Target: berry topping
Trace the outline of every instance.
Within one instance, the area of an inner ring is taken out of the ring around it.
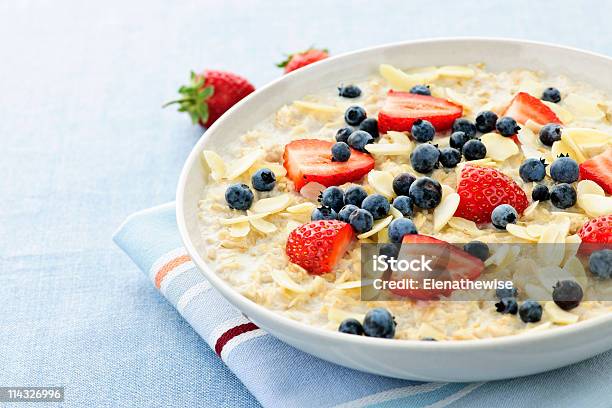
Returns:
[[[519,170],[519,174],[523,181],[527,182],[542,181],[546,175],[546,165],[543,159],[528,158],[520,165]]]
[[[392,185],[394,192],[398,195],[409,195],[409,189],[412,184],[417,178],[408,173],[402,173],[394,178]]]
[[[590,255],[589,260],[589,268],[592,274],[600,278],[604,279],[608,279],[612,278],[612,249],[602,249],[604,250],[595,251]]]
[[[320,201],[322,205],[332,208],[336,212],[340,210],[344,205],[344,194],[341,188],[334,186],[332,186],[327,188],[321,193],[321,197]]]
[[[554,123],[550,123],[545,125],[540,129],[539,134],[539,138],[542,143],[547,146],[552,146],[555,141],[561,140],[561,125]]]
[[[385,133],[390,130],[403,132],[411,130],[413,123],[418,119],[428,120],[438,132],[449,129],[455,119],[461,117],[463,111],[462,107],[444,99],[428,96],[390,90],[387,95],[385,102],[378,116],[380,132]]]
[[[518,304],[515,298],[511,297],[504,297],[497,303],[495,305],[497,312],[504,314],[511,314],[515,315],[518,311]]]
[[[518,214],[514,208],[510,205],[506,204],[501,204],[494,209],[491,214],[491,220],[493,225],[498,229],[505,230],[507,225],[511,223],[515,224],[518,218]]]
[[[386,338],[394,338],[396,323],[393,317],[389,311],[383,308],[376,308],[367,312],[363,323],[364,334],[369,337]]]
[[[454,216],[465,218],[473,221],[477,223],[487,223],[491,221],[491,213],[498,206],[502,204],[508,204],[512,206],[518,214],[522,213],[528,205],[528,200],[526,195],[519,185],[510,178],[496,169],[488,167],[481,167],[470,165],[466,165],[461,171],[459,177],[457,191],[460,197],[460,202]]]
[[[401,195],[394,199],[392,204],[394,208],[401,212],[404,217],[411,217],[414,211],[413,208],[413,200],[409,196]]]
[[[364,188],[360,186],[351,186],[346,189],[344,196],[344,200],[345,204],[351,204],[356,206],[361,207],[363,201],[368,195]]]
[[[579,176],[579,167],[577,162],[573,159],[569,157],[563,157],[563,156],[556,159],[552,164],[550,168],[550,175],[553,180],[557,182],[564,183],[572,183],[578,180]]]
[[[583,243],[593,243],[612,244],[612,215],[604,215],[587,221],[581,228],[578,233]]]
[[[488,133],[494,131],[496,127],[496,123],[498,119],[498,115],[491,111],[483,111],[478,113],[475,119],[475,124],[477,130],[483,133]]]
[[[340,327],[339,325],[338,331],[344,333],[358,335],[363,335],[364,331],[362,324],[357,320],[353,318],[348,318],[341,322]]]
[[[573,309],[579,305],[583,298],[583,289],[578,283],[572,280],[563,280],[557,282],[553,287],[552,299],[562,310],[569,310]]]
[[[436,207],[440,204],[442,195],[442,189],[440,183],[435,180],[428,177],[422,177],[413,182],[409,190],[409,196],[417,207],[424,209],[431,209]]]
[[[258,169],[258,171],[252,175],[251,181],[253,188],[258,191],[270,191],[275,187],[276,178],[274,174],[269,168]]]
[[[225,199],[229,207],[233,209],[240,210],[245,210],[249,209],[253,201],[254,197],[253,193],[247,185],[245,184],[236,183],[229,186],[226,190],[225,195]]]
[[[389,240],[393,243],[398,243],[402,242],[404,235],[411,234],[418,234],[416,227],[413,222],[409,219],[405,218],[400,218],[392,221],[391,222],[388,227],[388,232]]]
[[[470,138],[464,132],[460,131],[451,134],[449,141],[450,147],[455,148],[461,150],[464,145]]]
[[[311,221],[324,220],[334,220],[338,218],[337,212],[332,209],[332,208],[325,206],[321,206],[323,207],[316,208],[312,211],[311,216]]]
[[[483,159],[486,155],[487,152],[486,147],[480,140],[476,139],[471,139],[466,142],[463,146],[461,151],[463,155],[467,161]]]
[[[344,86],[338,87],[339,96],[341,97],[348,98],[357,98],[361,95],[362,91],[361,90],[358,86],[354,85],[346,85],[348,86]]]
[[[360,234],[371,230],[373,225],[374,219],[372,215],[369,211],[362,209],[357,209],[350,214],[349,219],[349,223],[356,233]]]
[[[348,205],[343,206],[341,210],[338,212],[338,216],[337,219],[349,223],[349,218],[350,216],[354,211],[359,209],[356,205],[350,204],[346,204]]]
[[[291,232],[287,240],[286,247],[286,253],[290,261],[300,266],[310,273],[317,275],[330,272],[339,260],[344,254],[354,236],[353,231],[349,224],[335,220],[317,220],[300,226]]]
[[[347,143],[349,135],[355,130],[353,128],[349,127],[344,127],[339,129],[338,130],[335,137],[335,138],[337,142],[342,142]]]
[[[557,88],[551,87],[547,87],[543,92],[540,100],[556,103],[560,102],[561,98],[561,94],[559,90]]]
[[[463,132],[470,138],[475,137],[477,130],[476,125],[472,122],[465,118],[458,118],[453,122],[452,127],[452,132],[459,132],[459,131]]]
[[[366,152],[365,147],[368,143],[369,144],[373,143],[374,139],[368,132],[361,130],[357,130],[352,132],[347,141],[348,145],[353,148],[361,152]]]
[[[373,118],[365,118],[367,119],[363,120],[359,126],[359,130],[362,130],[368,133],[372,136],[374,140],[377,140],[379,137],[378,123],[377,119]]]
[[[458,149],[450,147],[446,147],[440,150],[440,154],[439,161],[442,166],[446,168],[455,168],[460,161],[462,156],[461,153]]]
[[[555,123],[562,124],[562,123],[552,110],[538,99],[524,92],[519,92],[513,99],[502,115],[512,117],[518,122],[524,124],[530,119],[539,124]]]
[[[338,142],[332,145],[331,152],[333,161],[341,162],[345,162],[349,160],[351,153],[350,147],[346,143],[342,142]]]
[[[571,207],[576,204],[577,198],[577,194],[574,188],[570,184],[564,183],[553,186],[550,192],[550,197],[552,204],[556,207],[560,209],[565,209]]]
[[[543,184],[538,184],[533,188],[532,193],[532,200],[535,201],[546,201],[550,199],[550,194],[549,190],[547,186]]]
[[[365,109],[360,106],[355,105],[349,107],[346,111],[344,116],[345,122],[349,125],[356,126],[360,124],[364,120],[365,120],[367,115]]]
[[[332,143],[327,141],[312,139],[302,139],[293,141],[285,146],[283,166],[287,169],[287,175],[293,182],[297,191],[301,190],[304,185],[310,182],[316,182],[326,186],[339,185],[353,181],[358,180],[375,167],[374,159],[368,154],[352,151],[350,159],[345,162],[338,162],[332,161],[331,152]]]
[[[416,85],[411,88],[409,92],[412,94],[431,96],[431,91],[429,86],[427,85]]]
[[[433,140],[435,133],[435,129],[430,122],[425,120],[417,119],[413,124],[411,130],[411,134],[414,139],[418,142],[423,143],[428,142]]]
[[[429,144],[421,144],[416,147],[412,152],[410,156],[411,165],[417,172],[424,173],[429,173],[437,167],[440,154],[438,148],[433,145]]]
[[[496,128],[499,133],[503,136],[508,137],[514,136],[521,129],[514,118],[507,116],[505,116],[498,119],[496,123]]]
[[[329,54],[327,49],[318,49],[310,48],[310,49],[303,51],[287,55],[286,59],[276,66],[280,68],[284,68],[284,72],[285,74],[313,63],[327,58]]]
[[[489,258],[490,252],[488,245],[485,243],[480,241],[474,240],[464,245],[464,251],[477,258],[483,261]]]
[[[542,316],[542,306],[538,302],[531,300],[527,300],[520,306],[519,310],[519,314],[522,321],[526,323],[534,323],[540,321]]]
[[[509,298],[515,298],[518,296],[518,292],[517,288],[513,287],[511,289],[505,288],[500,288],[496,289],[496,296],[498,299]]]
[[[362,203],[362,208],[367,211],[372,215],[374,219],[381,219],[385,217],[388,213],[390,209],[390,204],[386,197],[379,194],[372,194],[365,198]]]
[[[580,178],[593,181],[603,188],[606,194],[612,194],[612,147],[609,147],[607,150],[580,164]]]

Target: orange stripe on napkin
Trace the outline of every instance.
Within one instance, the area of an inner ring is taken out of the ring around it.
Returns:
[[[159,289],[163,280],[168,273],[180,265],[190,261],[190,257],[187,255],[182,255],[172,259],[161,267],[156,274],[155,279],[155,286]]]

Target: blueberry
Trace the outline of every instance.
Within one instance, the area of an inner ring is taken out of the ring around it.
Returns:
[[[363,326],[365,335],[370,337],[387,338],[393,338],[395,334],[395,330],[396,324],[393,317],[389,311],[383,308],[375,308],[368,311],[365,317]]]
[[[458,118],[453,122],[452,127],[452,133],[460,131],[465,133],[469,138],[475,137],[477,130],[476,125],[472,122],[465,118]]]
[[[311,221],[324,220],[333,220],[337,219],[338,216],[336,212],[331,208],[326,206],[322,206],[314,209],[311,214]]]
[[[516,223],[518,218],[518,214],[516,210],[510,205],[506,204],[501,204],[495,208],[492,212],[491,217],[492,223],[496,228],[504,230],[509,223]]]
[[[459,131],[451,134],[449,141],[450,147],[455,148],[461,150],[463,146],[470,138],[464,133],[466,132]]]
[[[485,133],[491,132],[495,129],[498,118],[497,114],[491,111],[483,111],[478,113],[475,119],[475,124],[478,131]]]
[[[392,185],[394,192],[398,195],[409,195],[409,189],[411,185],[417,178],[408,173],[402,173],[394,178]]]
[[[561,126],[554,123],[544,125],[539,132],[539,138],[542,143],[547,146],[552,146],[555,141],[561,140]]]
[[[513,136],[517,133],[520,128],[515,120],[510,117],[506,116],[497,120],[496,124],[496,128],[501,135],[507,137]]]
[[[390,209],[390,204],[386,197],[379,194],[372,194],[365,198],[362,203],[362,208],[370,213],[376,220],[384,218],[388,213]]]
[[[379,138],[378,122],[377,119],[373,118],[366,118],[359,126],[359,130],[361,130],[365,131],[371,135],[374,139],[375,140]]]
[[[353,211],[349,217],[349,223],[355,231],[359,234],[366,232],[372,229],[373,223],[373,218],[372,214],[368,211],[363,209],[358,209]]]
[[[325,189],[321,194],[320,202],[324,206],[330,207],[337,212],[344,206],[344,194],[343,190],[336,186],[332,186]]]
[[[462,153],[466,160],[470,161],[475,160],[483,159],[486,155],[487,152],[486,147],[479,139],[473,139],[468,141],[463,145],[462,149]]]
[[[393,243],[385,243],[380,246],[379,251],[379,255],[383,256],[383,255],[388,257],[386,258],[397,258],[400,249],[400,245]]]
[[[418,233],[415,225],[410,219],[406,218],[401,218],[391,221],[388,227],[388,232],[389,240],[393,243],[400,243],[404,235],[411,234],[416,234]]]
[[[356,126],[360,124],[367,116],[366,111],[361,107],[356,105],[354,106],[350,106],[345,112],[344,118],[346,123],[349,125]]]
[[[474,240],[464,245],[464,251],[473,256],[483,261],[489,258],[490,252],[488,245],[486,243],[476,240]]]
[[[450,147],[446,147],[440,150],[440,155],[439,160],[443,167],[448,168],[452,168],[456,167],[459,162],[460,162],[462,157],[461,153],[458,149]]]
[[[526,323],[532,323],[540,321],[542,316],[542,306],[538,302],[531,300],[527,300],[520,306],[519,310],[519,314],[522,321]]]
[[[351,151],[347,143],[341,142],[337,142],[332,146],[331,151],[332,157],[332,161],[343,162],[348,161],[351,155]]]
[[[412,94],[417,94],[422,95],[431,96],[430,86],[426,85],[416,85],[411,88],[409,92]]]
[[[420,119],[417,119],[413,124],[411,128],[411,134],[414,139],[418,142],[423,143],[428,142],[433,140],[435,133],[435,129],[432,124],[428,121]]]
[[[262,168],[252,175],[251,181],[253,188],[258,191],[270,191],[275,187],[276,178],[274,174],[270,169],[266,168]]]
[[[339,325],[338,331],[344,333],[358,335],[363,335],[364,331],[362,324],[357,320],[353,318],[348,318],[341,322],[340,327]]]
[[[421,144],[416,147],[412,152],[410,156],[411,163],[413,168],[418,172],[423,173],[429,173],[435,169],[438,163],[440,152],[437,147],[430,144]]]
[[[345,204],[351,204],[356,206],[361,207],[363,201],[368,195],[364,188],[360,186],[351,186],[346,189],[344,196],[344,200]]]
[[[550,174],[552,179],[557,182],[566,183],[572,183],[578,180],[579,176],[579,167],[577,162],[573,159],[569,157],[558,157],[552,164],[550,168]]]
[[[435,180],[428,177],[421,177],[412,184],[409,191],[409,195],[412,199],[415,205],[423,209],[432,209],[440,204],[442,193],[442,189],[440,183]]]
[[[495,305],[497,312],[504,314],[511,314],[515,315],[518,311],[518,304],[515,298],[511,297],[504,297],[497,303]]]
[[[538,184],[533,188],[532,193],[532,200],[535,201],[546,201],[550,199],[550,195],[549,190],[547,186],[542,184]]]
[[[356,205],[350,204],[346,204],[348,205],[343,206],[341,210],[338,213],[338,220],[343,221],[347,223],[349,223],[349,218],[350,216],[354,211],[359,209]]]
[[[550,193],[550,197],[552,204],[556,207],[560,209],[565,209],[571,207],[576,204],[577,196],[576,192],[572,186],[566,183],[564,183],[553,186]]]
[[[496,295],[498,299],[509,298],[516,298],[518,295],[518,290],[515,286],[510,289],[506,288],[500,288],[496,289]]]
[[[612,278],[612,249],[601,249],[603,250],[596,251],[591,254],[589,258],[589,268],[592,274],[598,277],[607,279]]]
[[[394,208],[401,212],[404,217],[409,217],[413,215],[413,200],[409,196],[401,195],[394,199],[392,204]]]
[[[249,187],[245,184],[236,183],[229,186],[226,190],[225,195],[225,199],[229,207],[233,209],[241,210],[245,210],[249,209],[253,201],[254,197],[252,192]]]
[[[528,158],[520,165],[519,172],[520,177],[526,182],[540,181],[543,180],[546,175],[546,165],[543,159]]]
[[[557,282],[553,287],[552,299],[562,310],[571,310],[579,305],[583,298],[583,291],[581,286],[576,282],[572,280],[563,280]]]
[[[542,100],[551,102],[556,103],[560,102],[561,98],[561,95],[559,90],[553,87],[548,87],[543,91],[541,99]]]
[[[347,143],[349,137],[354,130],[353,128],[347,127],[343,127],[338,130],[336,134],[335,138],[337,142],[342,142]]]
[[[344,86],[338,87],[339,95],[340,97],[349,98],[358,98],[361,94],[361,89],[358,87],[354,85],[346,85],[348,86]]]
[[[347,142],[349,146],[357,150],[362,152],[366,152],[365,145],[370,144],[375,140],[368,132],[361,130],[357,130],[352,132],[350,136],[348,137]]]

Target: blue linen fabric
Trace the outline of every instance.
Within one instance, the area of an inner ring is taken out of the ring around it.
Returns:
[[[284,53],[314,45],[327,47],[335,54],[381,43],[429,37],[468,35],[503,36],[555,42],[611,54],[609,19],[612,3],[592,0],[577,2],[567,0],[492,2],[471,0],[346,2],[321,0],[303,1],[224,0],[216,1],[111,0],[102,2],[26,0],[0,2],[0,337],[0,385],[66,385],[66,406],[179,406],[258,406],[257,401],[133,264],[112,243],[109,236],[129,213],[172,200],[180,167],[202,131],[172,109],[160,110],[161,103],[175,96],[176,88],[187,79],[189,69],[218,68],[239,72],[259,87],[281,74],[273,65]],[[576,393],[563,401],[575,406],[583,391],[610,381],[603,371],[607,360],[599,358],[585,364],[593,374],[564,383]],[[499,384],[488,403],[503,395],[502,405],[530,405]],[[550,383],[519,379],[525,394],[545,392]],[[461,400],[470,401],[474,392]]]

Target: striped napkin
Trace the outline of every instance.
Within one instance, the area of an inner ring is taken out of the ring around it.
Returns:
[[[176,224],[174,202],[137,213],[129,217],[114,235],[114,240],[149,278],[157,288],[245,385],[264,407],[326,407],[331,406],[354,407],[372,406],[389,407],[444,407],[449,405],[471,407],[509,406],[515,407],[612,406],[609,390],[612,383],[612,353],[607,353],[576,365],[545,374],[500,382],[463,384],[459,383],[427,383],[394,379],[364,373],[327,362],[300,351],[274,338],[248,320],[213,288],[199,271],[182,246]]]

